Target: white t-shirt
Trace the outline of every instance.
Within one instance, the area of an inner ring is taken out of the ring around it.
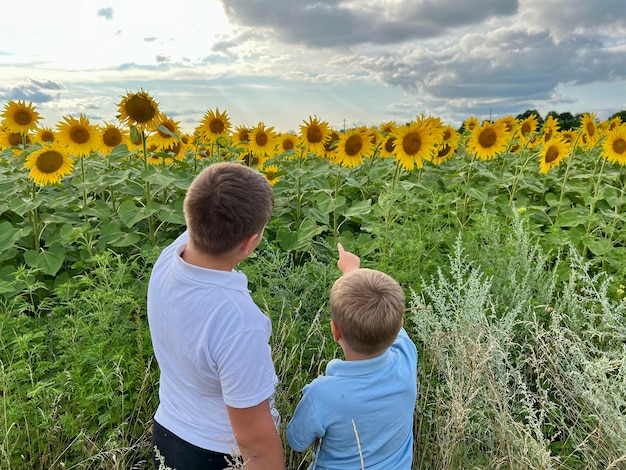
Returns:
[[[159,404],[155,417],[157,422],[184,440],[201,448],[234,455],[238,451],[225,405],[235,408],[245,408],[255,406],[273,395],[277,381],[269,344],[271,325],[269,318],[255,305],[248,290],[246,277],[242,272],[212,270],[192,265],[181,259],[188,237],[186,231],[171,245],[164,249],[154,266],[149,283],[147,308],[149,325],[154,351],[160,370]]]

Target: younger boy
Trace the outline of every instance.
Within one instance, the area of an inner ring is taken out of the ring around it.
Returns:
[[[148,318],[154,352],[160,369],[159,404],[154,420],[152,447],[155,467],[182,470],[215,470],[228,468],[228,454],[241,454],[249,470],[280,470],[285,468],[283,448],[274,420],[270,401],[277,381],[269,344],[271,323],[250,298],[245,275],[233,269],[254,251],[262,237],[264,228],[270,218],[274,202],[271,186],[260,173],[242,165],[224,162],[210,165],[192,181],[184,201],[184,213],[188,230],[161,253],[152,271],[148,291]]]
[[[325,376],[318,377],[303,389],[303,396],[287,428],[287,439],[292,449],[301,452],[319,439],[310,469],[355,470],[363,468],[373,470],[411,470],[413,439],[413,415],[417,391],[417,349],[402,327],[405,297],[402,289],[396,281],[382,272],[369,269],[359,269],[360,261],[357,256],[344,250],[339,243],[339,267],[343,274],[332,287],[330,298],[332,335],[344,352],[345,360],[335,359],[328,363]]]

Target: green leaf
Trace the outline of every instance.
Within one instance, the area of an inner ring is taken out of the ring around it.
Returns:
[[[323,213],[328,214],[332,213],[336,209],[343,207],[346,203],[346,198],[342,195],[334,196],[325,192],[318,192],[316,199],[316,205],[317,209]]]
[[[152,200],[147,207],[136,205],[135,201],[131,199],[127,199],[120,204],[118,208],[117,214],[119,218],[126,227],[130,228],[136,225],[139,221],[143,220],[156,213],[164,206]]]
[[[556,222],[556,225],[563,227],[574,227],[579,225],[583,225],[586,221],[586,214],[581,214],[574,210],[567,210],[569,211],[562,212]]]
[[[594,255],[599,256],[605,255],[609,252],[612,247],[610,240],[604,239],[592,239],[586,235],[582,241],[584,246],[588,248]]]
[[[14,245],[16,241],[22,237],[22,229],[16,228],[12,226],[10,222],[6,221],[0,222],[0,252],[4,252],[10,248]]]
[[[342,215],[346,218],[353,218],[366,215],[372,211],[371,198],[366,200],[360,201],[352,205],[345,210]]]
[[[47,249],[43,249],[38,252],[30,250],[24,253],[24,258],[28,266],[32,268],[39,269],[45,274],[53,276],[59,271],[65,259],[66,252],[65,248],[59,245],[55,245]]]

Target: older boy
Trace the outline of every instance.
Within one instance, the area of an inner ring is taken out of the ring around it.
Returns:
[[[272,213],[274,201],[271,187],[261,174],[243,165],[223,162],[211,165],[202,171],[191,184],[184,201],[184,211],[188,230],[161,253],[152,271],[148,292],[148,318],[153,347],[160,370],[159,404],[154,420],[152,447],[155,466],[164,465],[178,470],[223,469],[228,467],[227,455],[240,453],[249,470],[279,470],[285,468],[282,444],[275,425],[271,400],[277,380],[268,343],[271,330],[270,321],[254,303],[249,294],[246,276],[233,269],[255,250]]]
[[[413,433],[413,415],[417,390],[417,349],[402,327],[405,297],[398,283],[382,272],[369,269],[359,269],[360,261],[357,256],[346,251],[339,245],[339,268],[344,274],[332,287],[330,298],[332,335],[344,352],[345,360],[335,359],[328,363],[325,376],[318,377],[303,389],[303,396],[287,428],[287,439],[292,449],[301,452],[318,440],[310,469],[356,470],[364,468],[374,470],[410,470],[412,461]]]

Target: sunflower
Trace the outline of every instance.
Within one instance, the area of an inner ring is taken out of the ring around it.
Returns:
[[[55,133],[52,128],[48,127],[39,127],[36,131],[35,141],[42,144],[47,143],[53,143],[56,138]]]
[[[560,162],[570,154],[571,150],[571,143],[566,142],[562,137],[558,136],[553,138],[547,143],[543,145],[541,151],[539,152],[540,160],[540,172],[544,174],[548,172],[552,168],[556,167]]]
[[[313,117],[309,116],[309,122],[303,120],[304,125],[300,125],[300,135],[301,141],[307,151],[307,152],[316,154],[320,156],[324,154],[324,145],[331,133],[330,127],[327,122],[321,121],[315,116]]]
[[[148,163],[154,166],[164,166],[173,163],[174,158],[160,146],[152,142],[149,137],[146,141],[146,145],[147,159]]]
[[[540,140],[540,143],[545,144],[557,135],[560,129],[560,125],[558,119],[551,115],[549,115],[544,123]]]
[[[65,146],[70,154],[77,157],[89,155],[92,151],[97,149],[98,145],[97,141],[98,131],[97,127],[90,124],[89,120],[84,114],[80,114],[78,120],[72,116],[64,117],[63,122],[57,123],[57,136],[59,144]]]
[[[584,113],[581,119],[581,128],[583,139],[587,148],[593,148],[600,138],[599,132],[595,122],[595,113]]]
[[[535,114],[531,114],[519,123],[520,137],[523,144],[526,144],[533,136],[537,132],[538,124],[538,119]]]
[[[396,121],[391,120],[393,121],[389,121],[381,123],[378,128],[380,132],[386,135],[391,133],[395,130],[396,130],[398,126],[396,122]]]
[[[266,129],[264,122],[259,122],[256,127],[252,128],[249,135],[250,139],[249,144],[249,149],[258,157],[261,162],[274,154],[274,150],[276,138],[276,134],[273,129],[275,127],[267,127]]]
[[[0,150],[9,149],[7,148],[15,147],[22,148],[31,144],[32,142],[30,135],[26,133],[24,134],[17,132],[13,132],[5,128],[0,131]]]
[[[155,133],[151,134],[152,140],[155,145],[162,147],[169,147],[175,144],[179,139],[180,127],[179,129],[180,122],[176,121],[169,117],[163,112],[159,112],[154,120],[154,127]]]
[[[367,128],[363,127],[363,130],[369,135],[371,144],[372,144],[373,148],[374,148],[379,144],[382,139],[381,135],[378,131],[377,127],[371,126],[373,127]]]
[[[607,131],[611,131],[623,124],[622,120],[620,116],[616,116],[614,117],[608,121],[607,126]]]
[[[417,166],[417,168],[423,168],[423,160],[431,158],[437,144],[440,140],[439,136],[433,134],[431,129],[427,122],[423,120],[411,122],[407,125],[398,128],[391,134],[395,139],[394,156],[401,167],[411,171]]]
[[[626,125],[618,125],[612,130],[608,132],[606,139],[603,144],[602,151],[603,156],[613,163],[618,163],[623,166],[626,165]]]
[[[324,157],[332,163],[339,164],[341,163],[341,159],[338,150],[338,146],[340,139],[340,135],[336,130],[330,129],[330,135],[327,139],[324,144]]]
[[[279,154],[282,154],[289,151],[289,156],[291,156],[295,150],[296,151],[299,144],[299,139],[297,135],[290,133],[286,133],[278,136],[277,150]]]
[[[4,112],[2,114],[2,126],[15,133],[25,133],[36,128],[37,122],[40,118],[39,113],[35,112],[35,107],[30,103],[27,104],[23,101],[16,101],[10,100],[6,103]]]
[[[129,137],[127,132],[121,129],[115,124],[105,122],[104,126],[98,127],[99,133],[98,141],[100,149],[99,150],[104,154],[109,154],[113,149],[119,145],[129,143]]]
[[[339,137],[339,141],[337,147],[337,157],[341,165],[350,168],[355,168],[364,162],[363,157],[372,153],[373,149],[373,145],[371,140],[371,136],[368,129],[364,127],[357,128],[348,130]]]
[[[228,135],[230,130],[231,124],[228,116],[226,112],[220,112],[218,107],[215,111],[211,110],[206,111],[200,124],[197,129],[196,129],[201,137],[208,143],[213,142],[217,136],[224,135]]]
[[[43,144],[42,148],[31,153],[26,159],[24,164],[25,168],[30,168],[29,177],[32,178],[37,185],[44,185],[59,183],[63,177],[72,173],[74,164],[72,159],[66,153],[64,149],[57,145]]]
[[[280,171],[278,167],[274,165],[270,165],[268,166],[264,166],[260,168],[260,170],[267,180],[272,187],[280,180]]]
[[[234,131],[231,133],[231,137],[233,144],[239,147],[247,148],[249,141],[250,128],[243,125],[241,125],[236,127]]]
[[[518,123],[517,119],[510,115],[497,119],[499,120],[495,121],[498,123],[504,123],[509,134],[513,135],[518,128]]]
[[[439,165],[448,160],[457,152],[458,148],[458,143],[444,143],[438,147],[436,152],[432,159],[432,164]]]
[[[162,147],[161,151],[169,155],[173,160],[178,161],[182,161],[184,158],[186,153],[187,147],[182,141],[175,141],[170,145],[166,147]]]
[[[470,116],[463,124],[463,127],[465,131],[469,131],[469,132],[473,131],[474,128],[480,125],[480,121],[478,117],[474,116]]]
[[[154,120],[158,114],[158,103],[147,93],[142,89],[136,93],[127,93],[118,105],[119,113],[118,119],[122,122],[130,126],[134,126],[141,131],[148,129],[154,124]]]
[[[381,158],[390,158],[394,156],[395,148],[395,136],[391,133],[386,135],[383,140],[379,148],[379,154]]]
[[[507,130],[506,124],[502,122],[498,122],[492,123],[486,120],[482,125],[476,126],[472,131],[468,143],[468,148],[471,152],[475,153],[477,157],[483,160],[489,160],[494,158],[505,150],[510,140],[510,134]]]

